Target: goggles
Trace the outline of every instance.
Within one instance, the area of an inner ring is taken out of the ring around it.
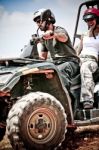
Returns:
[[[86,22],[95,20],[95,18],[94,18],[88,18],[83,20]]]

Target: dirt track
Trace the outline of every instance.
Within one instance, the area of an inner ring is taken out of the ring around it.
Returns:
[[[72,133],[68,139],[67,137],[67,142],[64,142],[63,144],[63,148],[59,148],[59,150],[99,150],[99,131],[97,132],[89,132],[77,133],[73,135]],[[4,139],[0,142],[0,150],[12,150],[11,145],[10,146],[9,141],[5,135]]]
[[[99,150],[99,131],[97,132],[85,132],[81,133],[77,134],[79,133],[74,134],[74,137],[72,134],[68,142],[65,142],[64,147],[64,149],[62,150]],[[68,143],[67,145],[65,144]]]

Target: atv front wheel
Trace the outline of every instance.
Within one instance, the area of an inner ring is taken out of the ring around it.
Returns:
[[[16,103],[12,108],[9,113],[7,121],[7,128],[8,136],[11,142],[13,148],[16,149],[20,150],[24,148],[28,149],[30,150],[34,148],[40,150],[38,149],[43,149],[43,150],[56,147],[57,146],[63,141],[65,136],[67,124],[66,116],[65,111],[63,107],[59,101],[54,97],[51,95],[47,93],[37,92],[33,93],[31,93],[25,96],[24,96],[18,101]]]

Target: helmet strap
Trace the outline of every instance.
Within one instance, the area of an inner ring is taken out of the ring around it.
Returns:
[[[99,18],[97,18],[96,21],[96,25],[99,25]]]
[[[94,33],[94,32],[96,28],[96,24],[92,32],[92,34],[94,38],[95,40],[96,38],[96,37]]]
[[[45,32],[47,29],[47,21],[44,22],[44,28],[43,26]]]
[[[96,37],[94,33],[95,28],[92,32],[94,39],[96,39]]]

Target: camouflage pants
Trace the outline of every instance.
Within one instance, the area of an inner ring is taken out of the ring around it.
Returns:
[[[93,75],[92,75],[96,70],[98,68],[98,64],[96,60],[91,58],[80,58],[81,60],[81,67],[80,71],[81,75],[81,98],[80,100],[81,102],[88,101],[94,102],[94,88],[95,84],[93,80]]]

